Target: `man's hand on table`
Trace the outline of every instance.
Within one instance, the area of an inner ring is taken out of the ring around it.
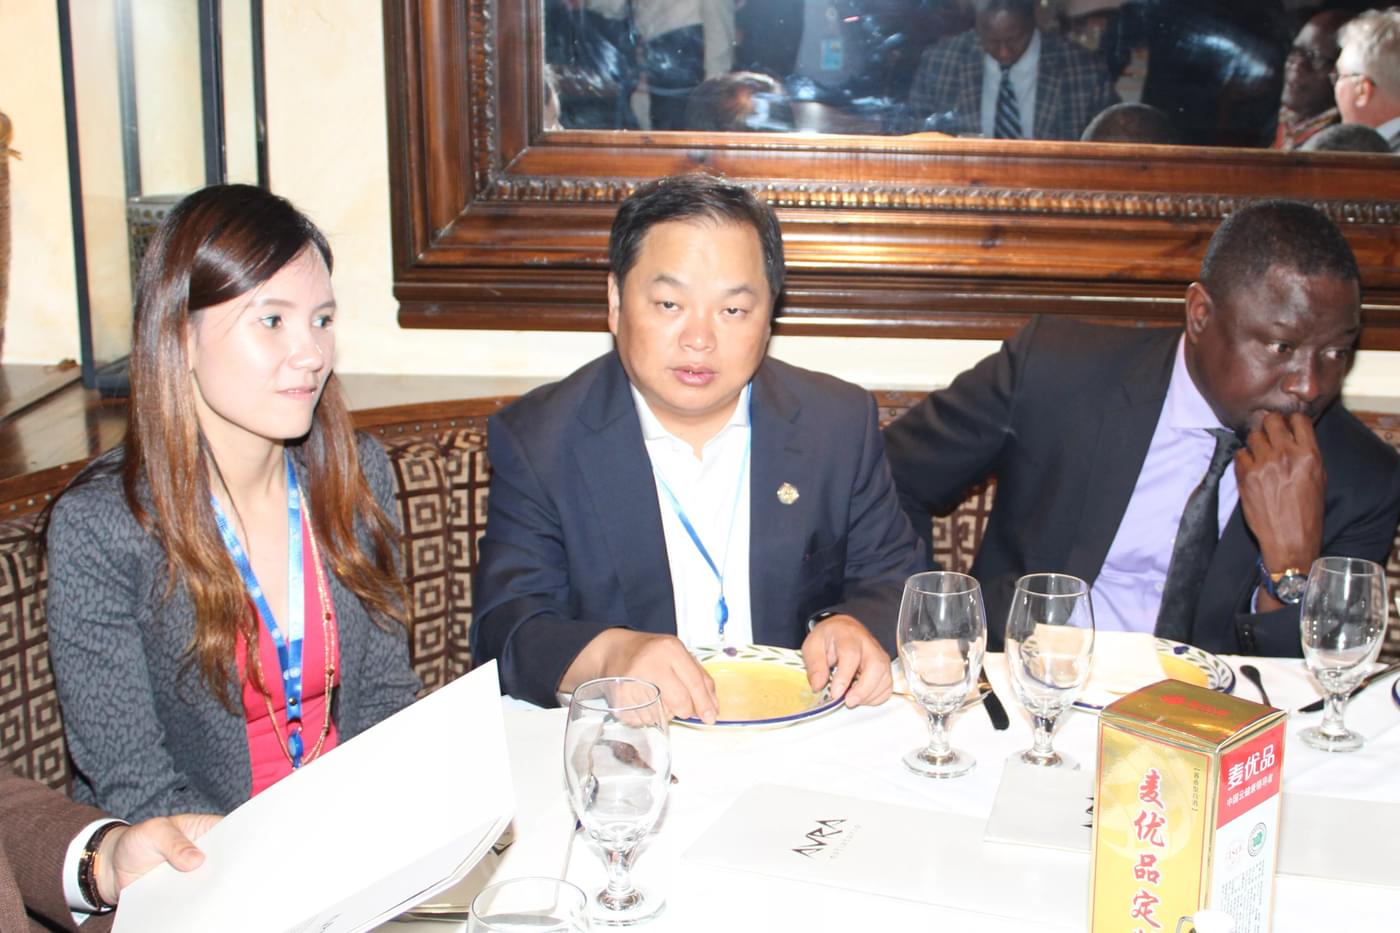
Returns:
[[[888,699],[892,691],[891,659],[864,625],[850,615],[833,615],[818,623],[804,641],[801,653],[813,691],[823,690],[830,678],[830,695],[835,698],[844,697],[846,706],[877,705]]]
[[[1311,419],[1299,411],[1286,416],[1273,411],[1248,435],[1247,444],[1236,453],[1235,464],[1241,507],[1246,524],[1259,542],[1261,557],[1268,571],[1276,574],[1293,567],[1306,573],[1321,550],[1326,480],[1325,470]],[[1258,594],[1257,609],[1263,612],[1281,608],[1282,604],[1261,587]]]
[[[599,677],[631,677],[650,681],[660,688],[664,705],[669,715],[684,718],[697,718],[712,724],[717,718],[718,704],[714,681],[676,636],[640,632],[618,628],[607,630],[592,640],[570,667],[559,688],[567,692],[587,680]]]

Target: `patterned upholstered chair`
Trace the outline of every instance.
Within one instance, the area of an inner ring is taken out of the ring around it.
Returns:
[[[472,615],[472,579],[479,540],[485,526],[490,467],[486,447],[486,418],[509,399],[491,398],[373,410],[356,414],[357,425],[375,436],[388,452],[399,482],[398,505],[404,532],[404,565],[410,600],[412,660],[427,693],[465,673],[472,666],[468,638]],[[60,789],[68,785],[69,768],[48,654],[44,613],[46,569],[35,531],[40,511],[63,488],[80,464],[40,472],[7,484],[9,499],[0,502],[0,753],[21,771]],[[953,513],[934,520],[934,556],[946,568],[968,570],[986,526],[995,491],[994,481],[973,489]],[[919,393],[877,392],[882,421],[888,422],[921,397]],[[1387,442],[1400,449],[1400,416],[1364,414],[1363,419]],[[1400,624],[1392,618],[1385,655],[1400,659]],[[1400,583],[1400,537],[1387,562],[1389,578]]]

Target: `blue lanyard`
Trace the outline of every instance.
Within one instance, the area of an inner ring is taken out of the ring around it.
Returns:
[[[669,504],[702,557],[713,573],[719,585],[719,595],[715,610],[715,615],[720,640],[723,641],[729,614],[724,588],[724,575],[711,556],[677,498],[658,470],[653,466],[654,475]],[[749,423],[744,453],[731,511],[729,527],[726,537],[726,559],[740,497],[743,490],[751,456],[752,436],[752,387],[749,391]]]
[[[288,451],[285,455],[288,513],[288,613],[286,633],[279,629],[264,593],[254,574],[247,556],[216,498],[211,496],[217,524],[226,547],[276,647],[282,675],[286,704],[287,746],[293,769],[300,767],[304,751],[301,733],[302,722],[304,599],[301,511],[301,499],[291,456]],[[250,653],[258,650],[255,644],[249,646]]]

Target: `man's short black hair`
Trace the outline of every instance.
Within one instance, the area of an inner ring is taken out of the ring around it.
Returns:
[[[1305,151],[1331,151],[1387,154],[1391,152],[1388,141],[1371,127],[1356,123],[1341,123],[1323,129],[1306,140],[1298,149]]]
[[[666,222],[705,220],[712,222],[747,225],[754,229],[760,241],[771,299],[776,303],[783,286],[785,267],[781,230],[774,211],[744,188],[702,172],[660,178],[643,184],[619,206],[611,228],[609,244],[610,267],[620,287],[636,260],[642,241],[651,227]]]
[[[1110,106],[1096,115],[1083,132],[1081,142],[1111,142],[1173,145],[1182,143],[1181,137],[1167,114],[1157,107],[1139,103],[1125,102]]]
[[[1219,227],[1209,243],[1200,271],[1200,280],[1212,297],[1222,300],[1240,286],[1262,280],[1272,268],[1282,267],[1310,277],[1322,275],[1359,283],[1359,272],[1355,256],[1341,232],[1321,211],[1302,203],[1283,200],[1266,200],[1252,203],[1230,215]]]
[[[1000,12],[1007,12],[1034,24],[1036,20],[1036,5],[1035,0],[977,0],[975,10],[978,17],[987,16]]]

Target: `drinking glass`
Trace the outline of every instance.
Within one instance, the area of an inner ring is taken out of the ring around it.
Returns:
[[[1368,671],[1381,646],[1386,623],[1386,583],[1383,567],[1371,561],[1344,557],[1322,557],[1313,563],[1300,610],[1301,641],[1306,664],[1326,695],[1323,720],[1319,725],[1302,730],[1298,735],[1308,745],[1326,751],[1354,751],[1364,746],[1363,736],[1346,728],[1343,719],[1348,697]]]
[[[662,705],[660,689],[653,683],[633,678],[606,678],[585,682],[573,692],[565,733],[564,770],[571,802],[583,829],[605,854],[608,881],[594,899],[592,918],[595,924],[627,926],[655,916],[665,903],[656,893],[636,887],[629,876],[637,850],[660,816],[669,786],[671,763],[667,716]]]
[[[917,574],[906,580],[897,625],[897,650],[910,691],[926,711],[930,725],[929,745],[906,753],[902,762],[915,773],[934,778],[947,778],[965,774],[976,765],[973,756],[951,747],[947,733],[947,719],[960,709],[977,682],[986,647],[986,621],[979,582],[964,573],[937,571]]]
[[[1007,620],[1005,638],[1007,664],[1018,699],[1032,717],[1034,725],[1034,746],[1020,755],[1023,762],[1040,766],[1073,768],[1076,763],[1052,749],[1053,734],[1060,714],[1069,707],[1088,679],[1094,641],[1094,622],[1088,584],[1076,577],[1057,573],[1037,573],[1024,576],[1017,582]]]
[[[566,881],[545,877],[523,877],[495,883],[483,889],[471,903],[467,933],[586,933],[590,930],[586,897],[580,889]]]

